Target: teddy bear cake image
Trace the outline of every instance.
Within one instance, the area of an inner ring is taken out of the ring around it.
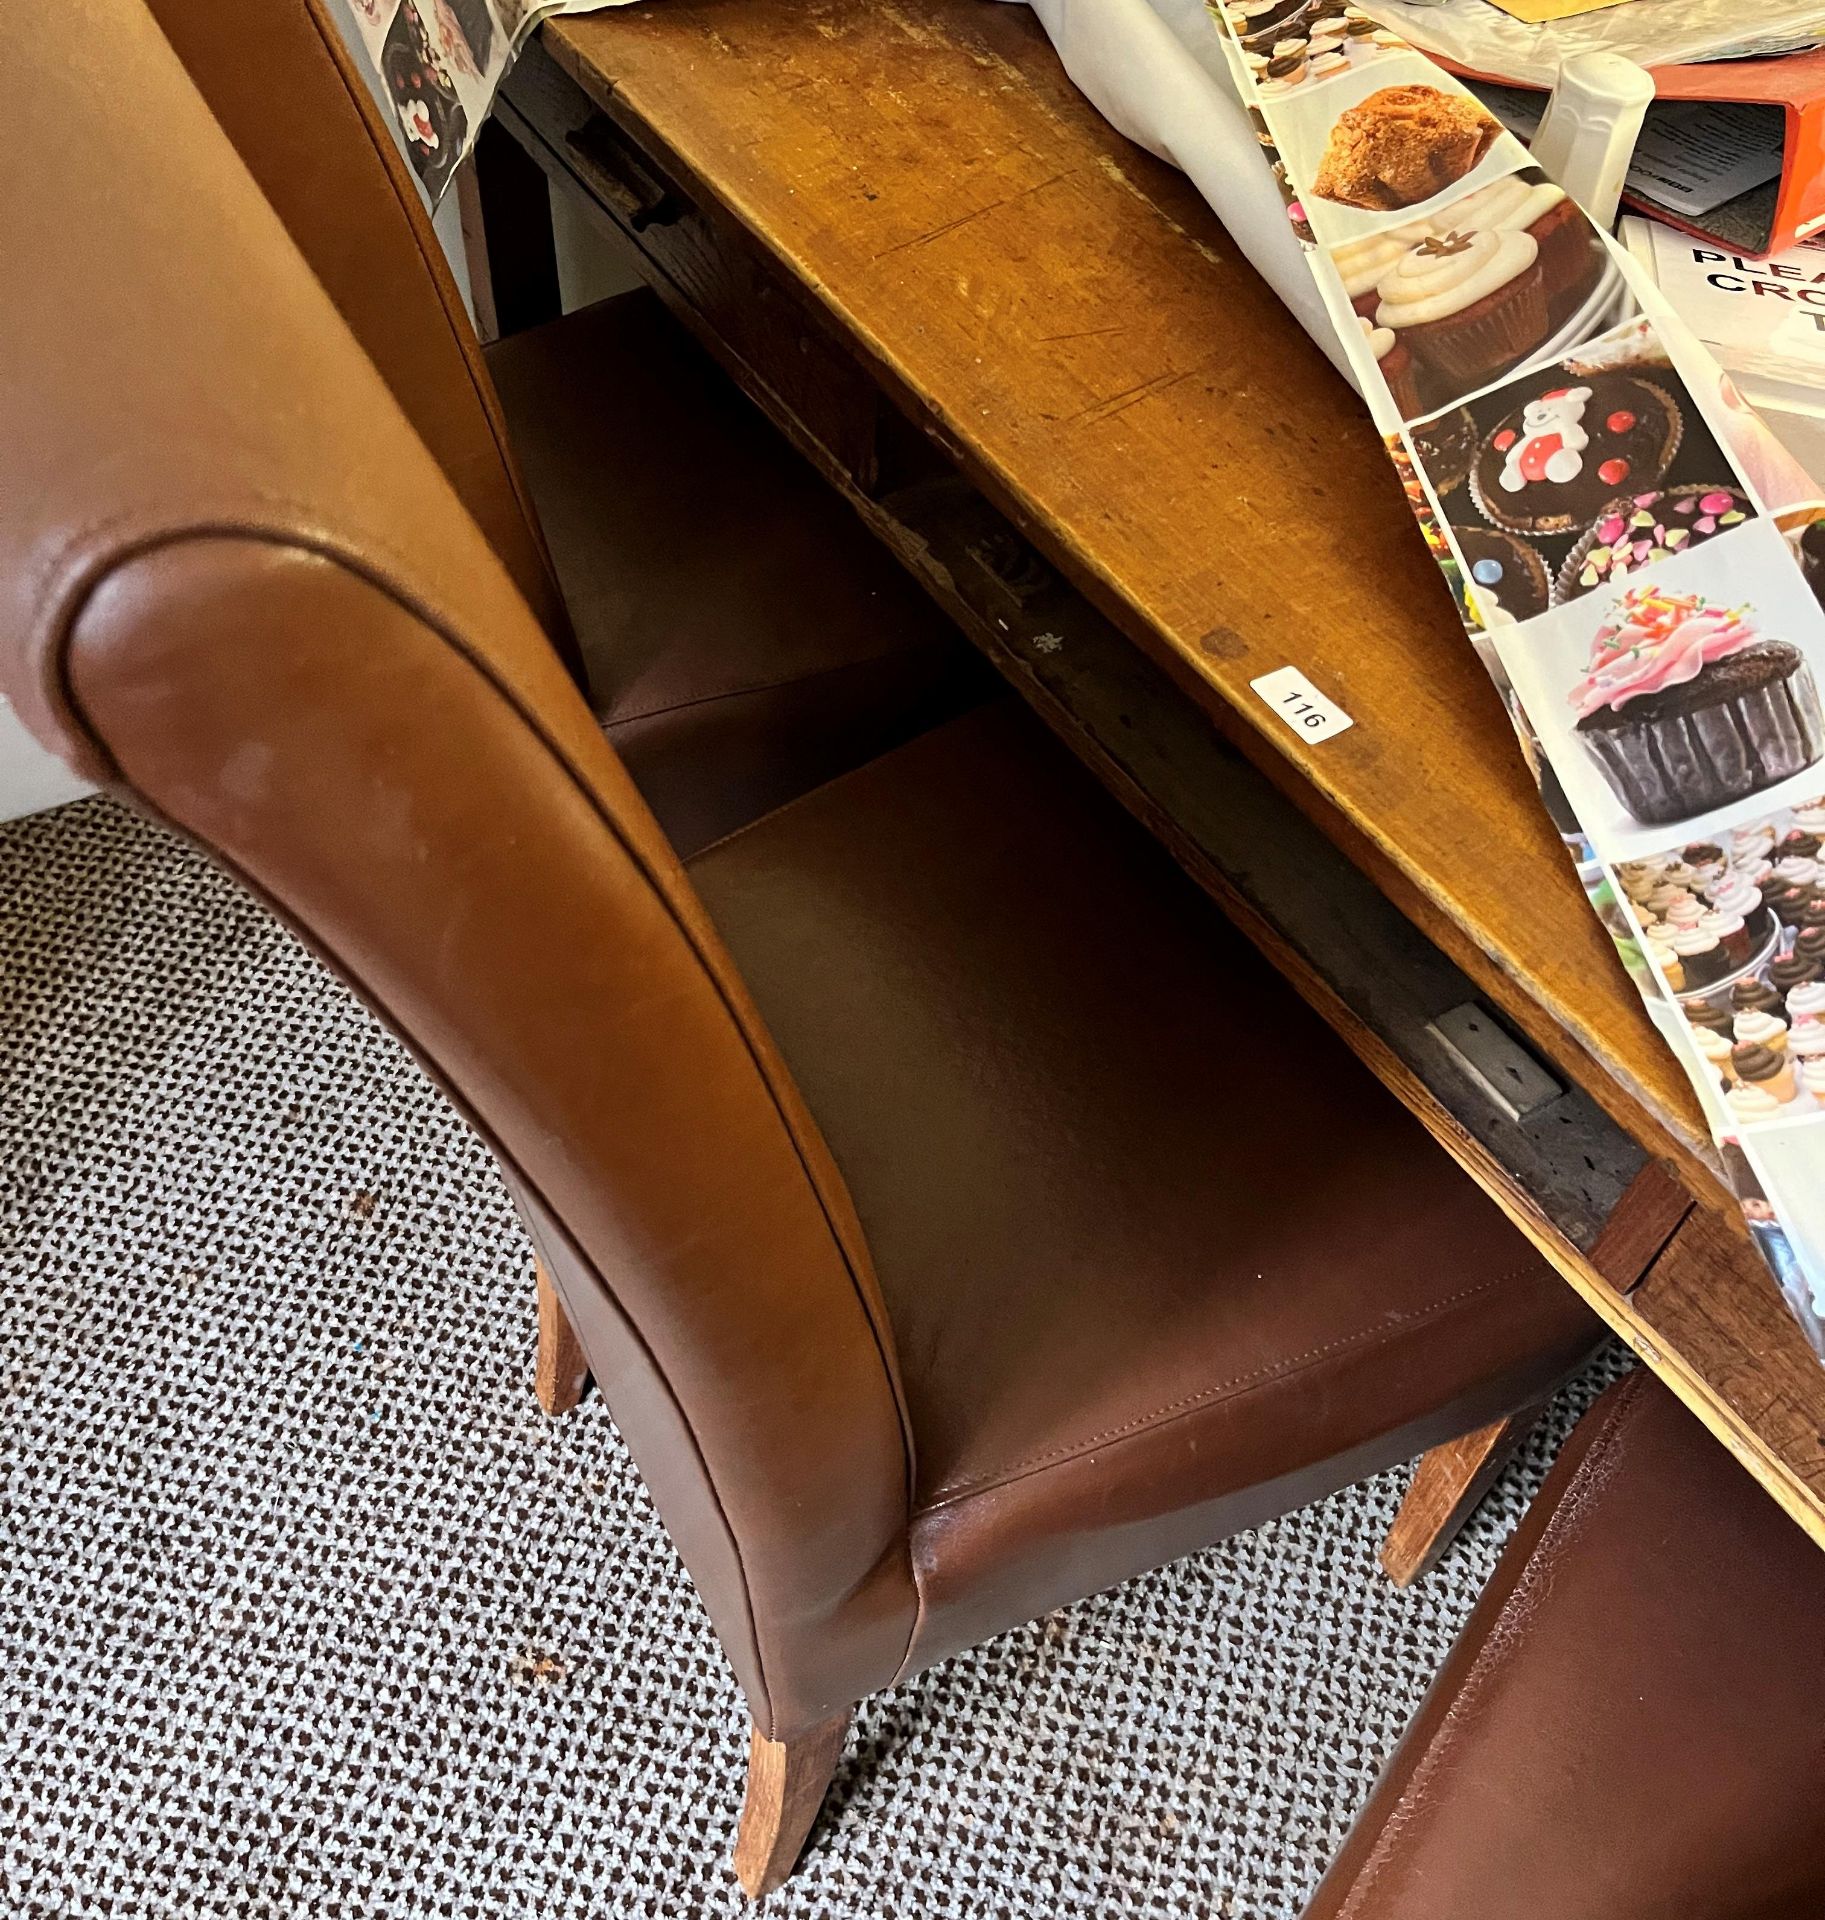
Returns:
[[[1473,499],[1489,523],[1520,534],[1558,534],[1588,527],[1611,501],[1630,487],[1652,487],[1666,474],[1680,443],[1683,422],[1669,394],[1656,383],[1633,374],[1607,373],[1548,386],[1500,423],[1479,450],[1470,475]]]
[[[1626,590],[1595,634],[1587,671],[1568,696],[1577,716],[1574,729],[1623,806],[1644,825],[1676,822],[1774,786],[1825,757],[1825,715],[1811,670],[1798,646],[1760,633],[1747,607],[1721,607],[1696,594],[1643,584]]]

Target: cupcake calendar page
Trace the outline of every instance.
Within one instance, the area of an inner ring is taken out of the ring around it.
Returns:
[[[1454,79],[1349,0],[1213,0],[1212,17],[1296,235],[1470,638],[1497,685],[1583,887],[1700,1097],[1756,1241],[1796,1318],[1825,1357],[1825,527],[1825,501],[1636,266]]]
[[[401,146],[431,206],[435,207],[487,118],[495,92],[520,48],[541,21],[553,15],[622,4],[627,0],[339,0],[345,20],[344,37],[364,50],[377,74],[381,95],[392,113]]]

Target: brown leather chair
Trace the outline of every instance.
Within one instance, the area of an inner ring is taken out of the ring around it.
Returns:
[[[648,291],[628,295],[481,349],[418,193],[324,0],[146,0],[154,16],[275,211],[578,679],[646,801],[683,855],[979,700],[993,676],[878,543],[860,537],[851,511],[749,406]]]
[[[1486,1199],[1154,847],[1015,705],[984,704],[739,829],[682,866],[550,645],[505,554],[494,549],[405,410],[343,320],[138,0],[0,10],[0,126],[34,189],[0,199],[0,367],[10,431],[0,439],[0,680],[30,725],[74,764],[199,843],[290,923],[387,1018],[492,1148],[521,1202],[545,1267],[543,1377],[554,1402],[593,1371],[703,1597],[751,1709],[754,1751],[737,1866],[755,1892],[785,1877],[814,1814],[854,1701],[961,1647],[1527,1405],[1591,1345],[1595,1324]]]
[[[1825,1556],[1651,1375],[1641,1371],[1610,1390],[1576,1429],[1305,1917],[1309,1920],[1818,1920],[1825,1898]]]

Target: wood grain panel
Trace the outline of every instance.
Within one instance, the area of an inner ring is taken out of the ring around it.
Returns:
[[[1301,805],[1385,872],[1389,894],[1624,1124],[1702,1157],[1705,1133],[1689,1088],[1642,1011],[1581,894],[1360,404],[1303,337],[1184,181],[1113,133],[1074,92],[1025,10],[973,0],[924,0],[915,8],[852,0],[666,0],[665,6],[569,18],[543,29],[545,48],[698,199],[713,201],[831,316],[889,392],[1089,598],[1205,703],[1214,720]],[[1250,678],[1292,661],[1353,715],[1357,726],[1315,749],[1274,720],[1247,689]]]

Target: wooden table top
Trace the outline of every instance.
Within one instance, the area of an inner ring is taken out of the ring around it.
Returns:
[[[1362,405],[1285,313],[1187,182],[1115,134],[1074,90],[1027,9],[990,0],[660,0],[660,4],[546,22],[541,49],[679,187],[750,241],[896,405],[1124,636],[1173,677],[1199,712],[1352,859],[1547,1056],[1708,1205],[1666,1242],[1651,1190],[1642,1211],[1619,1205],[1605,1237],[1584,1256],[1553,1237],[1490,1158],[1440,1134],[1602,1315],[1649,1360],[1811,1535],[1825,1546],[1825,1378],[1743,1233],[1692,1093],[1587,902]],[[1294,663],[1357,723],[1314,747],[1268,713],[1249,680]],[[766,295],[709,260],[701,269],[740,314]],[[812,357],[793,405],[817,407],[824,362]],[[1364,1052],[1404,1098],[1397,1062]],[[556,169],[576,181],[583,142]]]
[[[1208,706],[1214,720],[1301,804],[1329,803],[1392,894],[1524,1030],[1623,1125],[1704,1188],[1709,1142],[1695,1099],[1589,907],[1362,405],[1281,308],[1188,183],[1111,131],[1070,85],[1026,9],[979,0],[664,1],[663,5],[564,18],[545,27],[544,46],[586,86],[608,84],[679,174],[748,226],[826,307],[899,398],[1092,601]],[[1355,718],[1352,729],[1314,747],[1269,713],[1248,682],[1293,663]]]

